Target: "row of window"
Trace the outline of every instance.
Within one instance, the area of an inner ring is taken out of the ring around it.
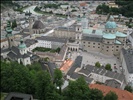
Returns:
[[[87,42],[82,42],[85,44]],[[92,43],[95,45],[97,43]],[[87,43],[90,44],[90,42]],[[100,45],[100,43],[97,44]]]

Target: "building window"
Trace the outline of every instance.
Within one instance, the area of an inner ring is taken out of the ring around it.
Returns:
[[[83,43],[85,43],[84,41]]]
[[[107,43],[109,43],[108,41]]]
[[[100,45],[100,43],[97,44]]]
[[[92,47],[95,48],[95,46]]]
[[[89,45],[88,47],[90,47]]]
[[[118,48],[119,48],[119,46],[115,46]]]
[[[118,51],[118,49],[115,50]]]
[[[106,47],[109,48],[109,46]]]
[[[96,44],[94,43],[93,43],[94,45]]]
[[[112,47],[113,49],[113,46]]]
[[[90,42],[87,43],[90,44]]]
[[[106,50],[107,52],[109,51],[107,50]]]
[[[99,46],[98,48],[100,48]]]
[[[13,41],[13,39],[10,40]]]
[[[28,60],[27,61],[28,63]]]

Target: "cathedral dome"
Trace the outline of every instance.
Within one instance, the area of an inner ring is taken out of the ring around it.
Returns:
[[[115,22],[114,23],[114,19],[113,16],[110,16],[109,21],[107,21],[106,25],[105,23],[105,28],[110,28],[108,29],[114,28],[118,27],[117,26]]]
[[[116,26],[117,26],[115,22],[108,21],[105,25],[105,28],[116,28]]]

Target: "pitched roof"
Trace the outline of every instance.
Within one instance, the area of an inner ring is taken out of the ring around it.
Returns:
[[[11,97],[19,98],[23,100],[33,100],[33,99],[32,95],[28,94],[18,93],[14,92],[10,92],[12,93],[9,93],[5,99],[6,100],[11,100],[13,98]]]
[[[80,6],[86,6],[87,3],[85,2],[81,3],[80,2]]]
[[[122,49],[122,52],[126,63],[127,67],[129,73],[133,73],[133,50],[127,49],[129,50]]]
[[[102,94],[105,95],[109,92],[111,91],[116,93],[118,96],[118,100],[133,100],[133,94],[125,90],[117,89],[118,88],[113,88],[108,86],[97,84],[90,84],[89,87],[91,88],[95,88],[100,90],[104,93]]]
[[[32,29],[44,29],[45,27],[43,23],[39,20],[35,21],[35,23],[33,25]]]
[[[69,60],[65,60],[61,66],[60,69],[62,71],[67,72],[68,70],[71,66],[73,62],[71,59],[67,59]]]

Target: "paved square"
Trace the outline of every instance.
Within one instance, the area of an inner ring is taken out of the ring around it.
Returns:
[[[82,66],[84,63],[85,65],[90,64],[91,65],[95,65],[95,63],[99,61],[101,65],[105,66],[105,65],[109,63],[109,65],[110,63],[113,71],[118,71],[116,72],[121,73],[120,68],[121,64],[119,59],[116,58],[118,57],[112,56],[112,57],[105,55],[101,54],[103,53],[95,52],[91,52],[93,51],[88,52],[84,52],[80,51],[81,52],[71,52],[70,56],[71,54],[70,58],[73,60],[75,60],[75,58],[79,55],[83,56]],[[114,68],[115,66],[116,68],[117,69]]]

